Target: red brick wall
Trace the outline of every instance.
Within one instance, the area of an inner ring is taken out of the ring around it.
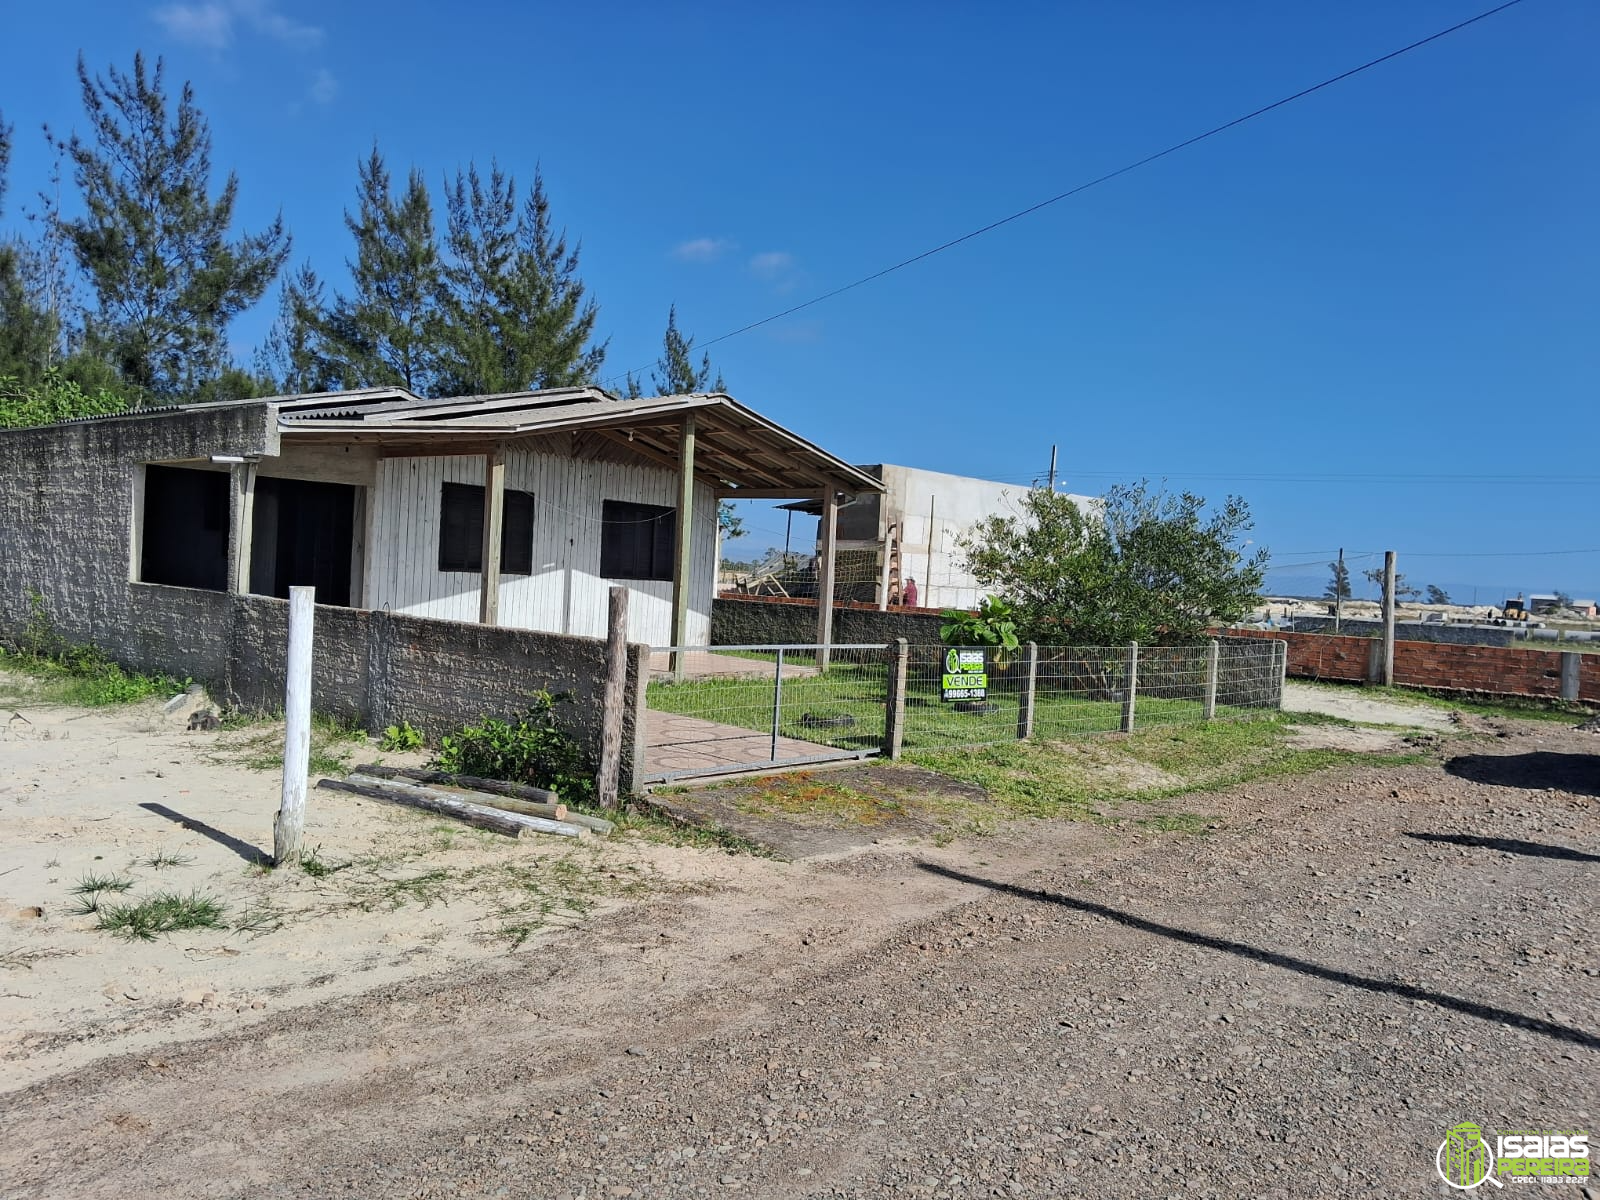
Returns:
[[[1559,697],[1562,653],[1554,651],[1407,641],[1395,642],[1395,682],[1401,685],[1502,695]],[[1282,640],[1288,643],[1288,674],[1300,678],[1363,681],[1367,679],[1369,658],[1380,643],[1371,638],[1257,630],[1229,630],[1228,635]],[[1580,663],[1580,700],[1600,703],[1600,655],[1584,654]]]

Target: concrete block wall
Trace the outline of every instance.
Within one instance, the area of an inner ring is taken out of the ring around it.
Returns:
[[[1600,655],[1557,651],[1396,640],[1395,652],[1395,682],[1402,685],[1488,695],[1559,698],[1563,697],[1563,661],[1576,661],[1576,695],[1569,698],[1600,704]],[[1230,630],[1228,636],[1278,639],[1289,644],[1288,674],[1300,678],[1373,682],[1381,678],[1382,643],[1379,639],[1276,631]]]
[[[129,628],[134,483],[138,464],[153,461],[207,460],[212,455],[274,455],[278,448],[276,424],[266,403],[225,406],[196,405],[176,413],[147,412],[30,429],[0,430],[0,630],[20,628],[31,616],[31,593],[39,593],[57,631],[72,642],[101,644],[120,639]]]
[[[815,600],[774,597],[747,598],[720,595],[712,607],[711,646],[783,643],[808,644],[815,643],[817,614]],[[914,645],[939,644],[942,618],[937,610],[892,608],[882,613],[872,606],[836,602],[833,620],[833,639],[835,643],[886,644],[902,637]]]

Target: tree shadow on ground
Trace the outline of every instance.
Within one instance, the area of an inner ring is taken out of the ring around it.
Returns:
[[[919,868],[940,876],[1038,902],[1054,904],[1108,920],[1139,931],[1222,952],[1341,985],[1425,1003],[1591,1049],[1600,1049],[1600,1035],[1584,1030],[1395,981],[1373,979],[1272,951],[1156,922],[1090,901],[988,879],[928,862],[918,862]]]
[[[1443,766],[1449,774],[1480,784],[1536,790],[1554,789],[1592,796],[1600,796],[1600,754],[1538,752],[1509,755],[1461,755],[1447,761]]]
[[[157,802],[143,802],[140,807],[176,823],[181,827],[198,833],[234,852],[251,865],[259,865],[271,863],[271,856],[251,844],[226,833],[206,823],[185,815]]]
[[[1485,836],[1412,832],[1405,832],[1405,836],[1424,842],[1453,844],[1466,847],[1490,849],[1507,853],[1580,862],[1600,862],[1600,855],[1566,847],[1520,840]]]

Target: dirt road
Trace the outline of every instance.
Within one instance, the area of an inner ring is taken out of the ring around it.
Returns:
[[[1432,1156],[1449,1125],[1470,1118],[1492,1129],[1592,1129],[1600,1108],[1600,959],[1594,946],[1600,877],[1600,735],[1518,724],[1501,736],[1451,742],[1446,765],[1357,770],[1251,785],[1185,802],[1215,819],[1201,836],[1041,822],[948,849],[887,852],[820,865],[765,864],[706,895],[637,904],[488,964],[274,1017],[236,1034],[65,1073],[0,1101],[0,1197],[429,1196],[598,1197],[1045,1196],[1322,1197],[1438,1194]],[[1589,1194],[1564,1182],[1538,1189],[1541,1197]]]

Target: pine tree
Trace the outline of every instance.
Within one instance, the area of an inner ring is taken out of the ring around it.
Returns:
[[[1427,603],[1431,605],[1448,605],[1452,603],[1451,599],[1446,591],[1434,584],[1429,584],[1426,589]]]
[[[712,379],[712,367],[708,353],[703,353],[698,367],[694,363],[692,353],[694,339],[683,335],[676,326],[675,304],[669,307],[669,318],[663,341],[663,353],[651,375],[651,381],[657,395],[677,395],[701,392],[722,392],[727,388],[719,370]],[[626,380],[626,393],[630,399],[643,395],[640,385],[630,372]]]
[[[356,260],[350,263],[353,293],[337,296],[321,328],[331,378],[345,388],[399,385],[423,395],[432,387],[436,371],[437,305],[441,284],[439,259],[430,198],[420,172],[412,170],[402,196],[394,198],[389,173],[377,145],[358,169],[358,210],[353,215],[347,211],[344,220],[356,241]]]
[[[322,283],[308,261],[283,282],[280,288],[278,316],[255,356],[255,371],[277,394],[297,394],[333,390],[331,369],[324,352],[325,307]]]
[[[32,244],[17,234],[0,242],[0,375],[22,384],[36,384],[57,364],[61,327],[56,308],[50,301],[56,278],[60,273],[52,256],[58,240],[53,237],[55,209],[46,207],[46,237],[41,245]],[[0,116],[0,214],[3,214],[13,130]]]
[[[1352,593],[1348,566],[1341,560],[1333,560],[1329,565],[1331,572],[1331,577],[1325,592],[1325,598],[1330,599],[1347,600],[1352,597]]]
[[[486,179],[473,164],[446,187],[448,257],[442,269],[438,388],[441,394],[489,393],[574,385],[592,381],[602,367],[606,346],[590,344],[598,311],[577,275],[579,250],[568,251],[565,234],[553,231],[542,175],[536,171],[532,191],[519,209],[516,181],[493,163]]]
[[[77,73],[91,132],[87,139],[74,134],[62,144],[83,197],[84,215],[64,225],[76,259],[95,294],[97,308],[85,324],[89,347],[109,360],[126,383],[157,396],[178,398],[228,366],[226,332],[233,319],[265,294],[287,256],[290,241],[279,216],[263,233],[230,238],[238,187],[237,177],[230,172],[214,199],[211,194],[211,140],[208,123],[194,102],[193,88],[185,82],[170,122],[162,59],[149,73],[142,54],[136,54],[131,75],[112,67],[105,78],[91,76],[80,55]]]

